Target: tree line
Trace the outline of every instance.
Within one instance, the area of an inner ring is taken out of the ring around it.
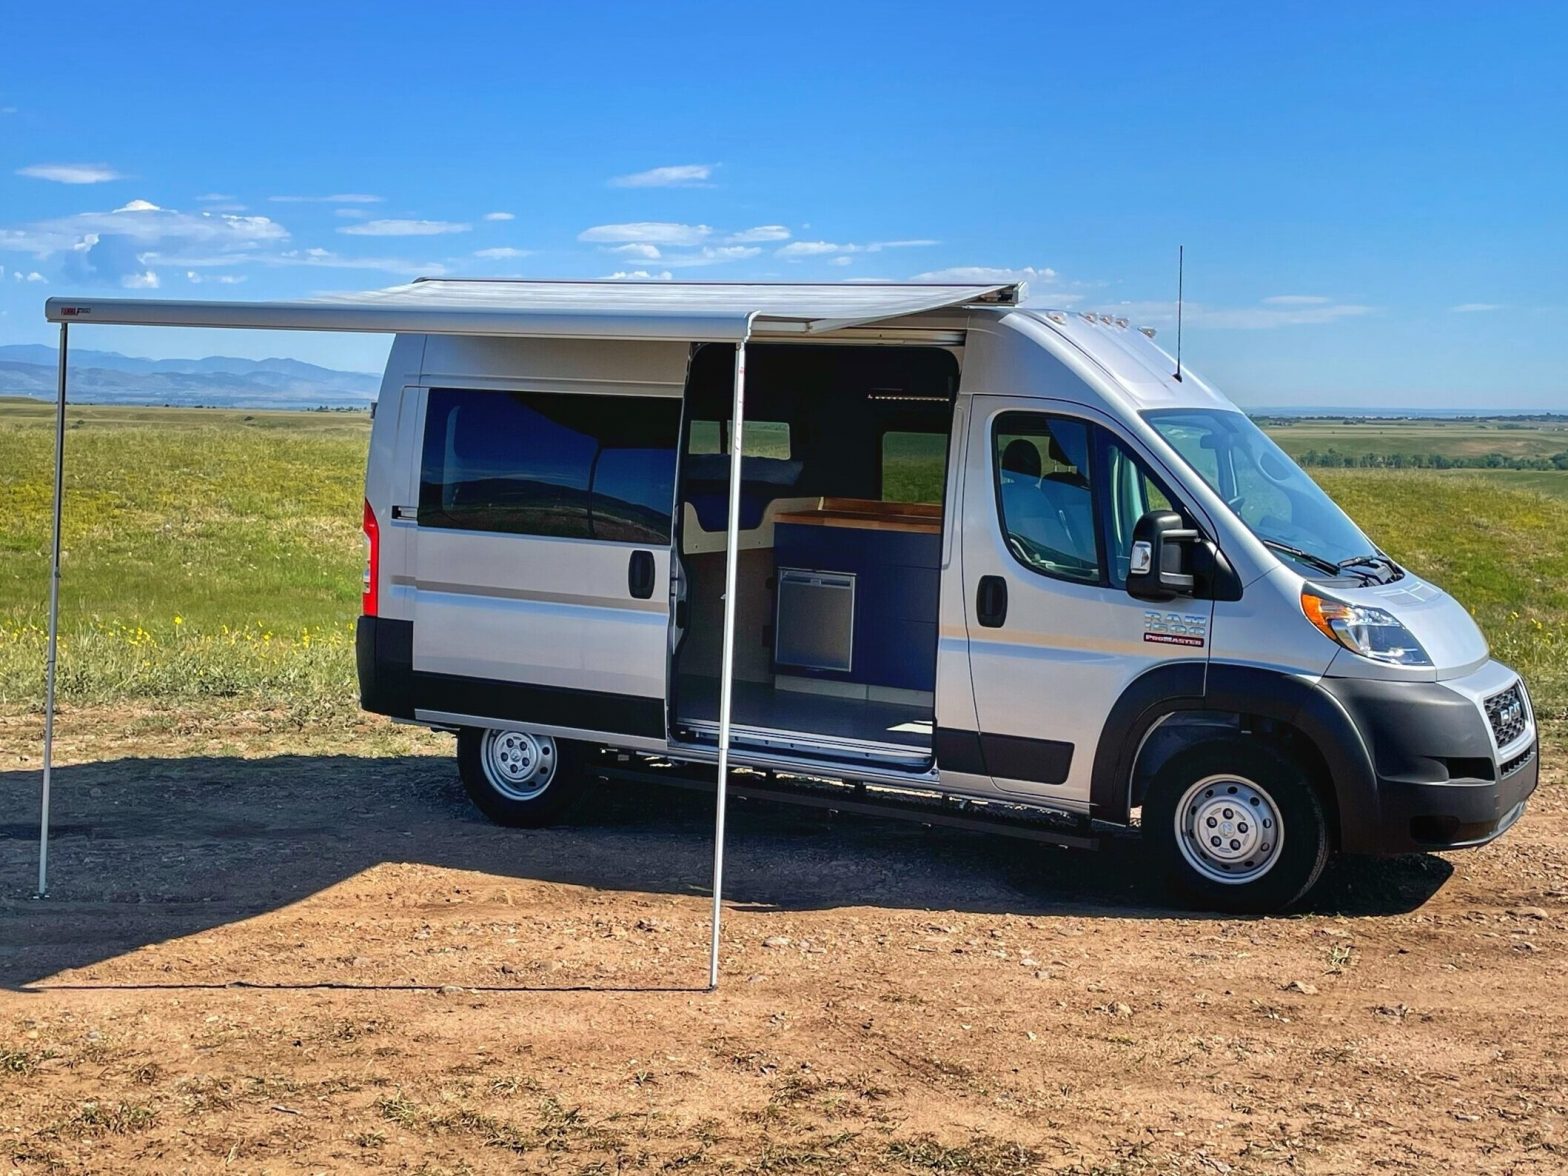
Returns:
[[[1309,449],[1297,456],[1297,462],[1306,467],[1352,468],[1435,469],[1496,469],[1568,471],[1568,450],[1545,456],[1516,456],[1495,452],[1479,455],[1461,455],[1358,452],[1345,454],[1332,446],[1325,450]]]

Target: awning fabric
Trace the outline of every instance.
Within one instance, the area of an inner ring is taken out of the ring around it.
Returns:
[[[825,283],[821,284],[525,281],[422,279],[406,285],[360,294],[293,302],[240,302],[115,298],[50,298],[45,311],[49,322],[498,336],[729,341],[750,337],[815,334],[932,310],[970,304],[1015,305],[1025,296],[1020,284]]]

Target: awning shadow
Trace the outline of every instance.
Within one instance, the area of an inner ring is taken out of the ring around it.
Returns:
[[[568,823],[545,830],[508,830],[486,823],[464,797],[452,760],[439,757],[280,756],[254,759],[211,757],[115,760],[56,769],[50,898],[35,901],[37,773],[0,773],[0,984],[13,989],[66,969],[102,962],[140,946],[280,909],[383,862],[414,862],[511,878],[619,891],[706,896],[712,849],[712,795],[622,783],[603,783]],[[1109,918],[1204,918],[1178,904],[1144,865],[1136,841],[1090,853],[897,821],[830,814],[764,802],[732,802],[725,891],[728,901],[759,909],[806,910],[850,906]],[[1424,904],[1453,871],[1435,856],[1340,865],[1319,889],[1313,908],[1360,915],[1399,914]],[[164,934],[149,909],[169,913]]]

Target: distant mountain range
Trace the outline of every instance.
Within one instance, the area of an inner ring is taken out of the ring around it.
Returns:
[[[259,408],[365,407],[375,399],[381,379],[377,374],[334,370],[291,359],[273,358],[259,360],[217,356],[195,359],[152,360],[108,352],[72,348],[69,357],[69,395],[72,402]],[[55,348],[38,344],[0,345],[0,394],[53,398],[57,393],[58,353]]]

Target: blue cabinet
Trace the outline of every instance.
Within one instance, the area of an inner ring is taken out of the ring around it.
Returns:
[[[934,691],[941,537],[938,531],[887,530],[849,524],[792,523],[781,520],[775,528],[775,559],[780,575],[787,569],[847,574],[855,577],[852,654],[850,670],[842,672],[805,668],[777,662],[778,671],[819,678],[920,691]]]

